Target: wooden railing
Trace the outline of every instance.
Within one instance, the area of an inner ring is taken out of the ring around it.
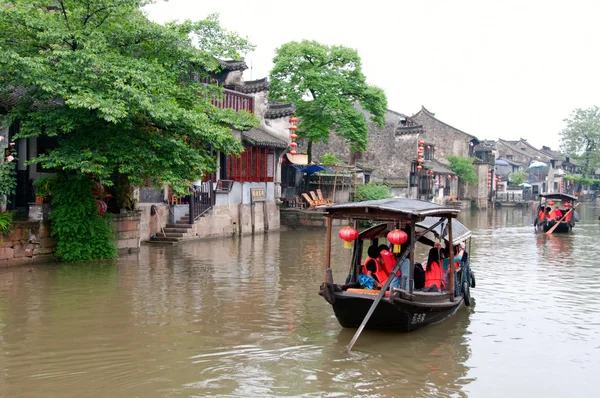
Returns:
[[[212,179],[208,181],[204,182],[203,181],[201,186],[190,194],[188,198],[189,206],[189,224],[194,224],[195,220],[197,219],[213,208],[215,202],[215,198]]]
[[[223,89],[223,97],[217,100],[214,100],[213,103],[216,107],[224,109],[233,109],[236,111],[245,110],[251,113],[255,112],[254,111],[254,99],[252,96],[226,89]]]

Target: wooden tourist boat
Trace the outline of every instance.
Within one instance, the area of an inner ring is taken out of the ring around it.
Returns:
[[[332,306],[335,315],[341,326],[348,328],[359,328],[355,339],[363,328],[408,332],[441,321],[454,313],[464,304],[470,304],[470,287],[474,287],[474,277],[470,271],[468,255],[463,259],[459,272],[448,272],[448,289],[434,292],[415,287],[415,265],[419,271],[415,255],[417,244],[433,247],[436,240],[441,240],[450,247],[469,239],[469,250],[471,232],[454,218],[460,213],[459,209],[446,207],[419,200],[396,198],[334,205],[324,209],[327,220],[326,280],[321,284],[320,293]],[[389,275],[395,275],[403,263],[408,270],[408,275],[402,275],[402,281],[398,287],[390,288],[392,278],[388,278],[380,290],[371,290],[357,287],[358,277],[363,261],[363,249],[365,240],[373,244],[385,243],[381,239],[398,230],[404,231],[407,240],[401,253],[395,255],[396,265]],[[331,268],[331,240],[333,219],[351,219],[356,229],[360,221],[378,222],[378,224],[361,232],[353,243],[353,252],[349,273],[344,285],[334,283]],[[454,251],[450,249],[449,264],[454,264]]]
[[[540,203],[536,211],[534,225],[539,232],[552,233],[569,233],[579,219],[579,217],[575,209],[578,204],[575,196],[562,193],[543,193],[539,195],[540,199]],[[560,210],[560,213],[554,215],[554,219],[550,219],[539,211],[543,212],[542,208],[550,207],[553,211]]]

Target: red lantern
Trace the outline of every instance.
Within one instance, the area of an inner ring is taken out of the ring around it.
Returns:
[[[296,148],[297,147],[297,143],[295,142],[291,142],[290,145],[292,148]]]
[[[458,180],[458,177],[456,176],[453,178],[456,180]]]
[[[292,116],[291,118],[290,116],[289,122],[291,123],[295,123],[297,120],[297,118]]]
[[[419,141],[419,145],[421,146],[424,145],[424,141]]]
[[[419,152],[422,152],[424,150],[423,146],[419,146],[418,149]]]
[[[98,214],[104,214],[107,210],[107,205],[104,201],[98,200],[96,201],[98,209]]]
[[[294,150],[290,150],[290,153],[292,156],[296,155],[297,152]]]
[[[388,241],[394,245],[393,248],[393,253],[400,253],[401,247],[401,245],[405,243],[408,239],[408,235],[403,231],[398,229],[395,229],[395,230],[388,233],[387,237]]]
[[[416,169],[417,167],[417,171],[419,171],[423,168],[422,167],[421,165],[417,165]]]
[[[297,139],[297,135],[294,133],[293,132],[290,136],[292,140],[296,140]]]
[[[431,148],[431,146],[429,145],[426,147],[429,151]]]
[[[447,175],[447,178],[450,179],[453,177],[451,175]]]
[[[423,160],[424,159],[418,158],[417,161],[419,164],[422,164]]]
[[[434,146],[433,151],[436,152],[436,148]]]
[[[290,130],[295,131],[297,128],[297,126],[293,125],[292,124],[289,128]]]
[[[349,249],[353,248],[352,247],[352,242],[357,239],[359,234],[357,230],[354,228],[350,226],[346,226],[346,227],[339,230],[338,235],[341,239],[345,241],[344,244],[344,248]]]

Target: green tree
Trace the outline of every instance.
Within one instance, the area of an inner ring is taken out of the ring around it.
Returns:
[[[384,116],[387,105],[387,99],[382,89],[367,84],[365,76],[362,71],[361,59],[356,50],[340,46],[327,46],[314,41],[306,41],[299,42],[289,42],[277,49],[273,68],[270,74],[271,82],[270,99],[295,103],[299,119],[298,136],[307,140],[309,163],[312,159],[312,142],[327,142],[331,131],[348,140],[352,152],[362,151],[366,150],[368,135],[368,122],[365,116],[355,105],[360,104],[371,116],[370,120],[382,128],[385,122]]]
[[[520,169],[516,171],[509,174],[508,178],[511,183],[515,185],[520,185],[524,183],[528,176],[528,174],[524,169],[520,168]]]
[[[336,165],[342,163],[340,162],[342,161],[333,154],[327,153],[322,157],[321,162],[322,164],[329,165]]]
[[[564,119],[566,126],[560,133],[562,151],[575,159],[579,160],[582,166],[583,176],[590,177],[600,165],[600,108],[597,106],[593,106],[587,109],[575,109],[571,114],[570,118]]]
[[[459,156],[448,156],[447,158],[450,163],[450,169],[462,180],[467,183],[472,184],[477,183],[477,176],[474,170],[473,159]]]
[[[356,194],[354,200],[355,202],[362,201],[384,199],[392,197],[389,187],[385,185],[373,183],[363,185],[357,185],[356,190]]]
[[[230,128],[244,129],[256,124],[252,114],[214,107],[213,100],[223,94],[219,88],[202,84],[199,80],[220,68],[219,59],[235,59],[253,47],[245,39],[223,29],[215,15],[198,22],[188,21],[161,25],[148,20],[141,9],[149,0],[0,0],[0,113],[6,114],[11,121],[22,120],[21,137],[50,136],[58,138],[59,147],[32,160],[44,167],[92,175],[108,186],[123,175],[135,186],[149,180],[156,184],[171,184],[175,192],[183,192],[188,182],[216,169],[215,150],[228,154],[241,152],[241,143],[230,133]]]

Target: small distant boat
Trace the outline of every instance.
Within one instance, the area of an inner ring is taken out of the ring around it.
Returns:
[[[536,219],[533,221],[537,231],[546,233],[550,231],[554,233],[569,233],[575,225],[575,222],[579,221],[579,216],[574,208],[578,205],[577,197],[562,193],[543,193],[539,195],[540,199],[540,203],[536,213]],[[549,216],[545,209],[549,207],[551,210]]]
[[[329,302],[340,325],[346,328],[359,328],[354,340],[363,328],[408,332],[443,320],[453,314],[464,304],[470,305],[470,288],[475,286],[475,281],[469,265],[469,255],[464,255],[460,263],[460,269],[456,272],[448,272],[448,290],[430,291],[415,288],[415,249],[417,243],[432,247],[437,239],[444,241],[450,248],[469,239],[469,250],[471,232],[454,218],[460,213],[460,209],[445,207],[429,202],[410,199],[396,198],[334,205],[324,209],[327,220],[326,280],[322,284],[319,293]],[[396,275],[396,271],[408,260],[408,275],[403,275],[399,287],[390,288],[390,277],[379,291],[346,286],[356,286],[363,261],[362,257],[364,242],[368,245],[379,245],[379,238],[385,238],[391,231],[403,230],[407,235],[406,245],[402,245],[402,255],[396,254],[396,266],[389,275]],[[331,240],[333,219],[353,219],[356,229],[359,221],[371,221],[379,224],[361,232],[353,242],[353,252],[349,273],[344,285],[334,283],[331,268]],[[454,264],[454,251],[450,250],[449,264]]]

